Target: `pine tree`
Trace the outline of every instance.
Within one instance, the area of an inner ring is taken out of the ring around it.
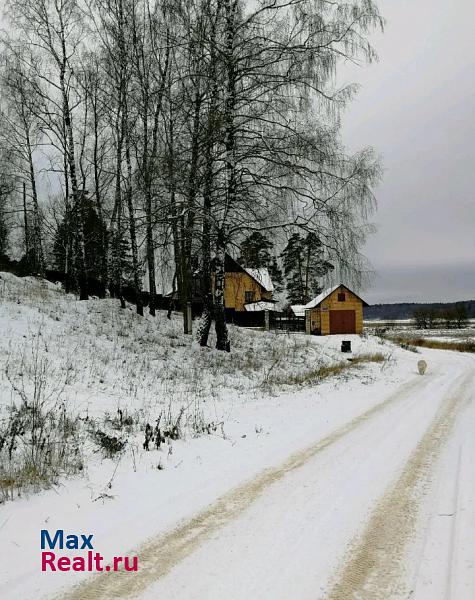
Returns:
[[[238,261],[242,266],[256,269],[267,268],[270,275],[276,291],[282,291],[283,287],[283,276],[274,253],[273,255],[274,246],[265,235],[259,232],[254,232],[244,240],[241,246],[241,254]]]
[[[309,300],[305,301],[306,296],[304,286],[304,243],[299,233],[294,233],[290,238],[286,247],[281,255],[283,262],[284,272],[286,280],[287,297],[291,304],[305,304]]]
[[[305,267],[305,273],[306,277],[305,284],[305,290],[308,298],[307,302],[322,292],[323,288],[320,283],[322,279],[330,272],[334,270],[334,266],[325,259],[325,251],[322,243],[315,233],[311,232],[307,236],[305,240],[305,250],[306,254]]]
[[[272,258],[270,252],[273,248],[273,244],[260,232],[256,231],[251,234],[242,242],[241,249],[241,254],[238,262],[245,267],[258,269],[261,268],[268,268],[271,263]]]
[[[110,244],[111,249],[110,256],[109,276],[111,292],[112,296],[122,299],[123,287],[134,287],[133,267],[130,246],[124,236],[115,232],[111,235]]]
[[[274,256],[271,262],[267,267],[273,283],[274,285],[275,291],[279,293],[283,291],[284,287],[284,279],[282,271],[278,264],[277,260]]]
[[[88,280],[94,280],[100,282],[105,282],[107,277],[104,271],[105,258],[107,254],[107,247],[104,247],[104,240],[107,240],[107,231],[105,225],[98,215],[92,202],[86,194],[83,200],[84,204],[81,214],[84,221],[84,233],[85,267]],[[66,211],[65,217],[58,227],[54,239],[53,250],[54,264],[56,269],[67,275],[69,280],[68,285],[71,290],[79,291],[77,279],[79,267],[76,263],[78,254],[76,246],[77,240],[74,234],[78,225],[74,222],[77,217],[77,211],[70,210]]]
[[[325,259],[325,252],[322,242],[312,231],[303,239],[299,233],[292,234],[286,247],[282,253],[283,264],[287,285],[287,293],[289,302],[293,304],[306,304],[323,290],[320,284],[320,279],[334,269],[333,265]]]

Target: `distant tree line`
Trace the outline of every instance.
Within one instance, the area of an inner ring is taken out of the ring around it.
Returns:
[[[375,304],[365,309],[364,313],[365,319],[370,320],[377,319],[387,321],[392,321],[404,319],[410,319],[416,321],[416,316],[422,329],[430,323],[441,323],[445,320],[452,322],[456,322],[456,317],[466,315],[466,319],[475,319],[475,300],[468,300],[461,302],[437,302],[426,304],[405,303],[403,302],[391,304]]]
[[[148,291],[149,314],[156,315],[157,273],[167,274],[183,310],[184,331],[191,332],[186,305],[192,300],[197,276],[204,310],[198,333],[199,343],[206,346],[211,325],[215,321],[218,350],[230,349],[224,310],[224,264],[226,252],[242,253],[244,259],[266,264],[280,286],[278,270],[283,268],[290,300],[303,302],[319,290],[319,279],[335,267],[348,281],[361,282],[368,268],[360,251],[369,232],[368,218],[375,206],[373,190],[380,176],[380,166],[369,148],[350,156],[340,142],[339,114],[354,94],[354,86],[336,86],[335,73],[342,61],[372,62],[376,57],[367,35],[384,24],[374,0],[298,1],[264,0],[8,0],[7,9],[8,28],[0,43],[0,253],[15,245],[34,274],[43,275],[52,268],[63,273],[67,289],[87,300],[93,281],[124,302],[124,288],[132,289],[138,315],[144,315],[144,286]],[[246,240],[258,232],[279,243],[285,253],[268,257],[265,245],[255,255]]]

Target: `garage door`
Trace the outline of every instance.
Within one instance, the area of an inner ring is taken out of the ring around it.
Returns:
[[[333,311],[330,311],[330,334],[352,334],[356,333],[356,312],[353,310],[337,310]]]

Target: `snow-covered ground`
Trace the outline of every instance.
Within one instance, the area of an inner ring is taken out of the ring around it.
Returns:
[[[54,286],[1,273],[0,288],[1,365],[0,400],[4,420],[12,403],[20,401],[12,385],[30,395],[32,368],[40,362],[50,402],[62,402],[71,415],[81,415],[80,441],[84,472],[68,477],[60,476],[52,488],[36,493],[27,489],[0,505],[0,598],[7,600],[54,598],[101,599],[123,597],[189,599],[363,599],[472,600],[475,595],[474,500],[475,356],[422,349],[418,355],[374,337],[351,336],[354,356],[382,354],[386,360],[342,370],[337,376],[319,379],[322,369],[347,360],[339,351],[342,337],[312,338],[299,334],[288,336],[232,328],[233,352],[229,355],[195,346],[182,332],[179,318],[140,318],[117,307],[116,301],[77,302]],[[96,578],[83,573],[41,573],[40,529],[94,535],[94,549],[110,560],[113,556],[138,554],[138,573],[109,573]],[[180,437],[146,453],[142,446],[144,426],[160,416],[174,423],[183,408]],[[90,434],[96,427],[127,440],[124,451],[107,458]],[[424,357],[430,367],[425,378],[417,375],[417,361]],[[117,408],[131,419],[128,427],[117,428]]]

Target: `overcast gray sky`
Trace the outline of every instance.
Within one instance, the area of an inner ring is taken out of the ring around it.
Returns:
[[[343,139],[352,150],[369,144],[381,155],[385,169],[383,181],[377,191],[379,209],[375,218],[379,231],[368,243],[365,252],[379,274],[365,296],[371,302],[475,299],[475,4],[474,0],[380,0],[379,5],[387,21],[385,33],[372,37],[380,58],[379,63],[363,68],[349,67],[344,70],[345,80],[359,82],[362,87],[357,97],[347,110],[343,119]]]

